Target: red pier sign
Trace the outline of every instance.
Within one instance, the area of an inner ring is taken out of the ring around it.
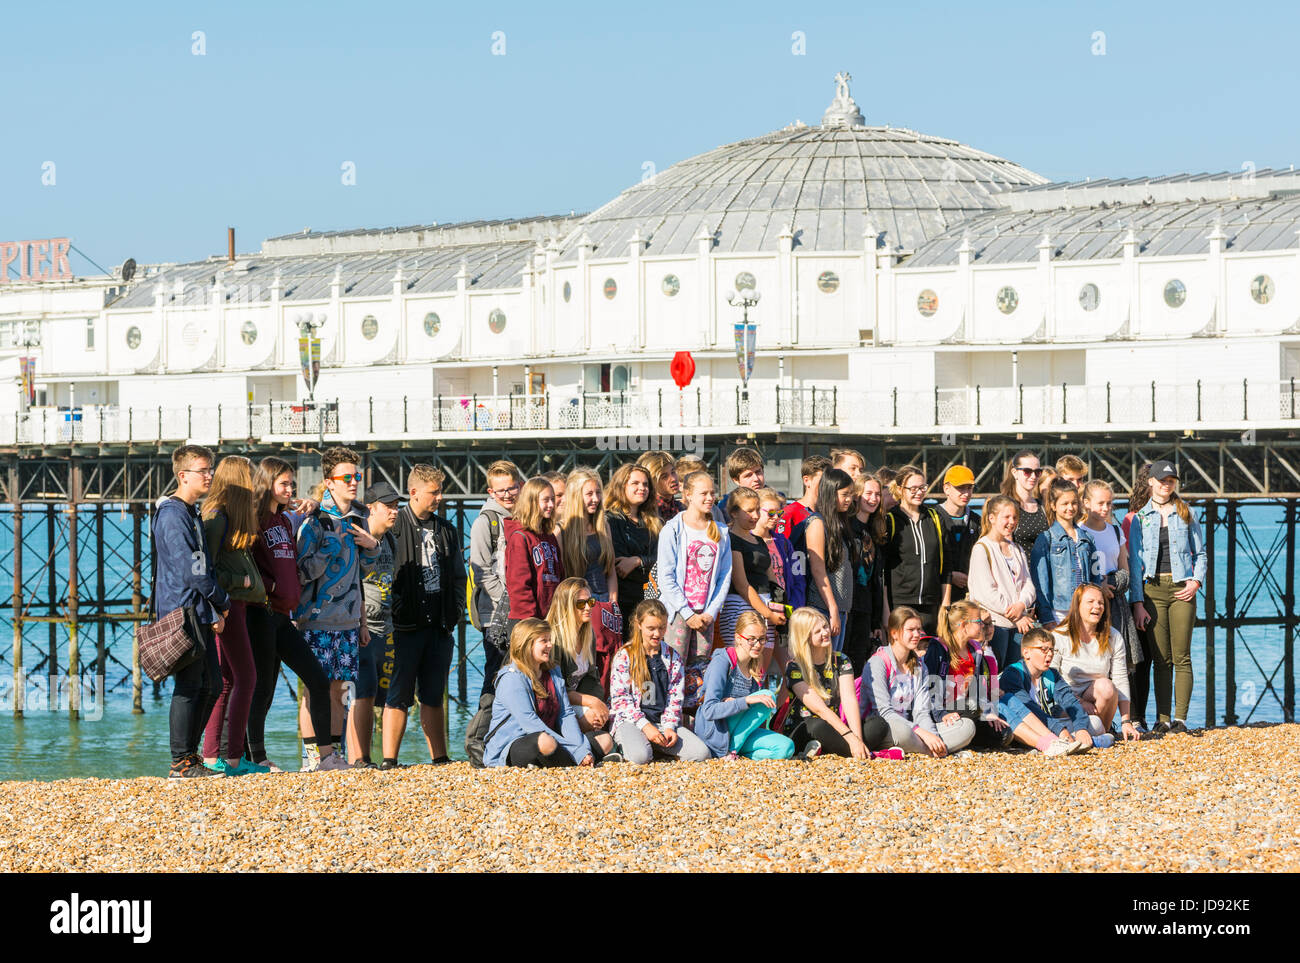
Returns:
[[[53,239],[0,242],[0,286],[14,281],[38,281],[71,280],[73,276],[68,259],[68,253],[71,243],[70,238],[51,238]],[[11,272],[15,268],[19,274],[16,278],[11,278]]]

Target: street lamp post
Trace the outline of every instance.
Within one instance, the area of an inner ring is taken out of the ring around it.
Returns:
[[[737,360],[742,382],[742,399],[748,402],[748,378],[752,372],[756,351],[756,328],[748,323],[748,310],[760,302],[760,293],[754,288],[738,290],[733,290],[728,293],[727,300],[730,305],[742,308],[742,322],[736,326],[736,342]]]
[[[318,371],[313,350],[313,344],[317,332],[326,324],[327,316],[322,312],[314,315],[310,312],[303,312],[295,315],[294,322],[298,327],[300,339],[300,351],[303,377],[308,391],[309,410],[315,412],[318,423],[320,447],[324,450],[324,421],[323,414],[316,405],[314,395]]]

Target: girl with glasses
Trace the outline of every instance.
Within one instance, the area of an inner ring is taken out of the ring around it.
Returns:
[[[609,723],[609,710],[605,702],[605,691],[600,680],[592,624],[592,614],[596,603],[586,581],[580,578],[569,578],[561,582],[555,593],[547,615],[547,621],[551,629],[553,649],[552,658],[559,666],[563,675],[570,702],[575,708],[583,732],[603,731]]]
[[[790,621],[790,659],[785,668],[786,684],[792,695],[791,710],[785,726],[797,752],[806,756],[822,753],[857,759],[869,759],[873,749],[883,749],[889,738],[889,726],[877,715],[863,721],[860,714],[852,666],[846,655],[832,651],[829,625],[824,615],[817,610],[805,607],[795,611]]]
[[[732,560],[730,590],[726,597],[719,618],[719,636],[724,639],[732,637],[739,616],[746,611],[756,611],[767,625],[767,639],[763,661],[764,675],[771,663],[776,642],[776,627],[786,624],[785,606],[772,603],[771,587],[772,557],[762,536],[756,533],[761,524],[771,530],[770,521],[762,517],[758,493],[747,487],[739,487],[732,491],[728,499],[729,537]]]
[[[1011,728],[1015,740],[1053,757],[1090,749],[1093,745],[1088,714],[1060,674],[1051,667],[1055,652],[1054,635],[1046,629],[1036,628],[1026,634],[1022,644],[1022,660],[1007,668],[1001,673],[998,712]]]
[[[936,631],[939,608],[950,603],[949,561],[945,556],[945,528],[935,508],[923,506],[927,486],[924,473],[917,467],[908,465],[900,469],[890,486],[898,503],[886,516],[886,542],[884,546],[885,576],[891,609],[905,605],[919,613],[926,634],[932,636]]]
[[[794,743],[787,737],[762,727],[776,710],[775,693],[763,685],[761,659],[766,641],[766,625],[757,614],[751,611],[742,614],[738,620],[732,645],[713,653],[704,677],[703,696],[696,720],[695,732],[708,747],[713,757],[765,759],[790,759],[795,753]]]
[[[984,611],[978,603],[968,599],[956,602],[939,613],[939,645],[930,644],[924,659],[932,692],[932,713],[936,722],[955,722],[960,719],[969,719],[976,726],[972,746],[985,749],[1001,748],[1009,743],[1011,736],[1009,728],[996,712],[999,667],[996,659],[985,643],[986,629],[992,622],[986,622]]]
[[[632,637],[614,656],[611,675],[611,704],[614,716],[613,729],[614,738],[624,758],[635,765],[649,764],[655,756],[704,762],[712,756],[708,747],[682,723],[685,677],[682,660],[664,641],[668,623],[668,612],[658,600],[643,600],[631,615]]]
[[[882,718],[889,728],[889,744],[907,752],[928,754],[938,758],[965,748],[975,736],[975,723],[968,718],[937,721],[933,712],[932,687],[928,684],[926,668],[918,652],[925,638],[921,617],[914,609],[899,606],[892,611],[888,624],[889,644],[881,647],[869,658],[862,682],[862,700],[869,700],[872,715]]]
[[[1117,710],[1122,720],[1121,732],[1125,739],[1137,739],[1140,735],[1130,719],[1130,700],[1128,690],[1127,661],[1122,635],[1110,625],[1110,604],[1099,585],[1083,585],[1076,590],[1065,622],[1052,633],[1056,649],[1051,666],[1063,676],[1080,703],[1089,714],[1094,744],[1107,749],[1114,741],[1110,732]]]
[[[1020,451],[1010,460],[1001,486],[1001,493],[1014,501],[1019,511],[1014,540],[1028,558],[1039,535],[1051,525],[1040,504],[1037,489],[1042,470],[1037,455],[1029,451]]]

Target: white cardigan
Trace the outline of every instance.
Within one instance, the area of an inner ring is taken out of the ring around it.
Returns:
[[[972,548],[969,561],[967,593],[970,599],[980,604],[992,614],[995,625],[1010,629],[1014,624],[1003,614],[1017,601],[1025,605],[1027,613],[1033,613],[1036,601],[1036,593],[1031,576],[1029,563],[1022,549],[1015,542],[1010,543],[1011,556],[1009,560],[1003,555],[996,541],[987,535],[980,538]],[[1013,576],[1012,567],[1019,573]]]

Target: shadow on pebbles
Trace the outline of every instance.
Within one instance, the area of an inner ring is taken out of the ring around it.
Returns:
[[[925,871],[929,870],[1220,871],[1300,871],[1300,822],[1294,802],[1300,794],[1300,725],[1208,730],[1199,738],[1181,735],[1058,759],[1032,754],[971,753],[944,761],[912,756],[900,762],[821,758],[811,763],[722,761],[556,770],[473,770],[466,763],[383,772],[363,771],[170,781],[160,778],[0,783],[0,871],[618,871]]]

